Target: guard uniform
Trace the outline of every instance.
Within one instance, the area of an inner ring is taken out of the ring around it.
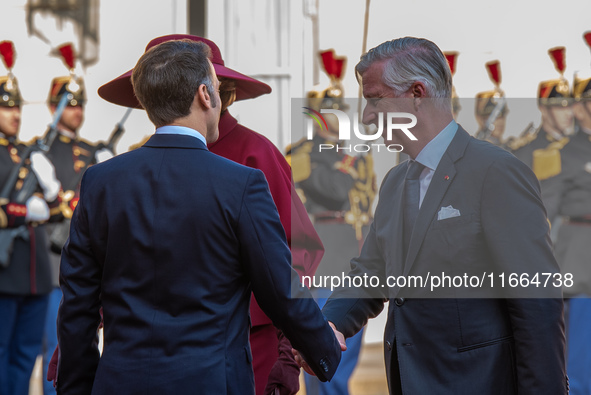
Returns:
[[[456,72],[457,59],[460,53],[456,51],[447,51],[443,53],[448,63],[451,72],[452,78]],[[451,96],[452,104],[452,113],[455,120],[458,116],[461,109],[460,99],[455,89],[455,86],[452,85],[452,98]],[[399,160],[400,163],[403,160]]]
[[[556,169],[548,169],[546,165],[548,162],[545,149],[552,144],[554,148],[561,147],[568,142],[567,131],[561,131],[561,133],[551,132],[545,129],[543,124],[536,130],[531,133],[529,128],[518,138],[508,143],[507,145],[510,151],[519,159],[530,167],[539,179],[547,178],[555,175]],[[549,109],[556,108],[567,108],[571,106],[572,102],[572,98],[568,82],[562,75],[566,67],[564,59],[565,47],[557,47],[549,50],[549,54],[554,62],[555,67],[561,74],[561,78],[552,80],[544,81],[539,84],[537,95],[538,103],[538,107],[545,107]]]
[[[30,378],[37,356],[41,350],[43,329],[49,293],[52,289],[48,254],[44,247],[45,243],[45,232],[42,225],[34,224],[27,220],[27,204],[16,200],[16,192],[20,190],[27,175],[31,176],[28,159],[19,170],[17,184],[7,186],[10,176],[16,167],[21,164],[21,156],[26,146],[18,141],[16,135],[6,135],[0,126],[0,187],[13,189],[0,203],[0,247],[2,256],[0,268],[0,316],[2,320],[0,327],[0,394],[28,395]],[[16,78],[9,72],[8,76],[0,77],[0,111],[19,111],[22,101]],[[0,45],[0,49],[7,68],[11,70],[14,59],[14,49],[11,42],[3,41]],[[57,201],[52,201],[53,206],[58,206]]]
[[[500,89],[501,77],[500,61],[494,60],[485,64],[490,78],[495,86],[493,90],[480,92],[476,94],[475,107],[475,115],[479,125],[479,129],[475,136],[477,138],[488,141],[495,145],[505,148],[505,142],[503,139],[503,135],[505,127],[505,120],[508,113],[504,92]]]
[[[59,221],[50,223],[46,226],[47,234],[47,242],[45,248],[49,253],[51,265],[53,289],[51,293],[45,328],[43,360],[43,378],[47,376],[48,365],[52,355],[57,346],[56,319],[61,296],[58,279],[61,253],[61,249],[67,238],[69,230],[69,222],[78,201],[79,185],[82,175],[88,165],[96,163],[95,155],[96,151],[95,146],[77,136],[77,132],[67,131],[60,128],[56,139],[47,155],[56,169],[56,175],[62,185],[62,191],[60,195],[61,205],[55,212],[60,216]],[[68,95],[67,107],[84,107],[86,100],[84,83],[83,78],[74,74],[75,62],[73,50],[69,43],[58,48],[64,62],[70,70],[70,75],[57,77],[52,80],[47,101],[48,105],[57,105],[64,94]],[[52,383],[43,379],[44,395],[56,393]]]
[[[563,274],[570,273],[573,277],[573,286],[563,286],[564,297],[569,299],[567,306],[567,371],[569,376],[571,394],[576,395],[591,394],[591,313],[591,262],[589,258],[591,251],[591,130],[589,123],[591,119],[591,78],[579,79],[575,77],[573,85],[573,97],[577,106],[586,122],[587,128],[583,127],[581,121],[577,126],[577,131],[563,147],[549,148],[545,150],[546,168],[552,169],[551,176],[541,180],[542,196],[550,220],[558,216],[563,219],[557,234],[554,250],[556,258]],[[591,47],[591,32],[587,32],[588,40]]]
[[[317,130],[312,140],[302,139],[287,149],[287,157],[292,166],[293,175],[297,190],[308,212],[313,220],[314,226],[325,248],[324,256],[314,276],[315,281],[328,276],[341,276],[350,272],[350,260],[359,255],[362,244],[372,219],[372,205],[376,190],[376,183],[372,156],[351,156],[335,149],[320,150],[320,144],[337,146],[338,130],[331,126],[331,119],[327,119],[327,130]],[[348,382],[357,363],[363,337],[363,330],[346,340],[347,351],[342,354],[341,362],[331,382],[323,383],[313,377],[305,374],[307,395],[327,394],[348,394]],[[333,51],[326,51],[321,54],[325,70],[331,79],[331,84],[327,89],[308,92],[308,107],[316,111],[323,108],[347,111],[348,107],[343,98],[343,89],[340,82],[345,59],[334,56]],[[324,285],[313,281],[311,291],[321,309],[332,291]],[[346,146],[350,142],[341,142]]]

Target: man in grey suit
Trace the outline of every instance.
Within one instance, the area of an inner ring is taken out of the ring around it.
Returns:
[[[453,120],[451,106],[451,75],[444,56],[436,45],[428,40],[406,37],[383,43],[363,55],[356,69],[367,103],[363,115],[363,123],[379,125],[380,118],[389,112],[403,112],[416,116],[417,124],[410,130],[416,140],[399,131],[384,136],[387,144],[401,144],[410,159],[393,168],[384,178],[374,219],[360,256],[352,260],[349,278],[379,278],[379,286],[336,289],[322,311],[338,335],[351,336],[382,311],[386,300],[390,300],[384,338],[386,367],[390,392],[394,394],[564,394],[569,390],[565,371],[563,305],[560,288],[528,282],[543,274],[561,276],[550,246],[549,228],[536,177],[529,168],[509,153],[487,142],[475,139]],[[445,274],[455,279],[436,293],[428,286],[421,286],[417,277],[413,286],[410,276],[418,276],[432,285]],[[529,280],[509,286],[507,280],[510,273]],[[470,282],[455,283],[467,274]],[[472,282],[478,273],[481,286]]]

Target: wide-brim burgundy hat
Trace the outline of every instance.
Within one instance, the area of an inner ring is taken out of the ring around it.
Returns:
[[[185,39],[189,39],[198,42],[202,42],[206,44],[210,47],[212,54],[211,60],[217,76],[220,77],[231,79],[235,82],[236,90],[236,101],[254,98],[271,92],[271,88],[269,85],[240,73],[225,66],[219,49],[216,44],[209,40],[201,37],[184,34],[173,34],[156,38],[150,41],[146,47],[146,51],[159,44],[167,41]],[[99,96],[108,101],[115,104],[135,108],[143,108],[135,96],[131,82],[132,69],[100,87],[98,91]]]

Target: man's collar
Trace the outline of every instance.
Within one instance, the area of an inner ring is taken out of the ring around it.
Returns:
[[[458,129],[458,125],[453,119],[449,124],[432,139],[420,152],[416,157],[416,161],[428,168],[434,171],[437,167],[446,150],[453,139]]]
[[[62,135],[67,137],[73,140],[76,140],[77,138],[77,137],[76,133],[70,131],[62,130],[64,129],[59,129],[59,133]]]
[[[196,138],[206,144],[206,140],[204,136],[199,132],[193,129],[186,127],[180,126],[166,125],[156,129],[155,134],[175,134],[191,136]]]

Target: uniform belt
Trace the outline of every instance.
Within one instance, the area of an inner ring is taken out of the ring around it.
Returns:
[[[315,213],[314,216],[315,221],[322,222],[334,221],[339,222],[344,222],[346,211],[327,211],[323,212]]]
[[[569,217],[567,220],[568,223],[576,224],[589,225],[591,226],[591,215],[584,215],[586,216]]]

